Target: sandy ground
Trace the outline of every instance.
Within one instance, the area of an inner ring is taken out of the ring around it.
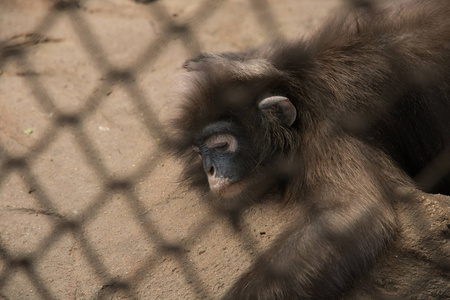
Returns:
[[[218,298],[250,263],[255,254],[262,250],[279,231],[286,211],[269,204],[252,207],[245,215],[246,225],[238,235],[195,194],[178,187],[179,163],[163,154],[157,146],[162,138],[154,127],[158,120],[164,123],[173,111],[175,103],[176,75],[184,72],[181,66],[185,60],[198,51],[232,51],[267,42],[279,34],[294,38],[312,31],[322,19],[344,4],[338,0],[267,0],[274,23],[260,6],[251,6],[265,1],[229,0],[213,6],[211,1],[185,0],[155,1],[151,4],[136,3],[130,0],[83,0],[73,14],[70,9],[50,12],[51,0],[1,0],[0,5],[0,41],[9,48],[8,57],[0,62],[0,261],[0,299],[181,299]],[[166,31],[169,21],[179,25],[180,33],[186,33],[182,24],[191,24],[191,39],[168,35]],[[110,70],[133,71],[133,78]],[[21,55],[13,55],[17,49],[26,49]]]

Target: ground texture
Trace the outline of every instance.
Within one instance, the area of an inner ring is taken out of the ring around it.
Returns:
[[[243,226],[238,234],[196,194],[179,187],[177,180],[180,173],[179,163],[160,150],[161,130],[176,105],[176,75],[184,72],[181,66],[185,60],[199,51],[235,51],[266,42],[280,36],[295,38],[312,31],[325,17],[344,5],[339,0],[279,0],[261,1],[239,0],[218,1],[182,0],[152,1],[112,0],[68,1],[34,0],[1,0],[0,8],[0,163],[0,299],[208,299],[220,297],[236,278],[281,230],[290,209],[271,203],[254,206],[245,213]],[[426,274],[441,275],[429,262],[442,265],[448,237],[448,200],[418,194],[417,205],[427,208],[424,219],[432,219],[418,229],[416,220],[405,212],[403,237],[420,237],[419,232],[409,235],[411,230],[431,230],[429,234],[438,255],[420,254],[419,241],[405,248],[398,241],[399,252],[394,249],[374,272],[373,277],[359,284],[367,289],[354,292],[357,299],[374,285],[391,293],[420,293],[422,286],[379,280],[388,276],[389,264],[395,264],[398,253],[405,253],[404,260],[410,262],[412,257],[428,268]],[[445,297],[444,281],[441,277],[424,297]],[[418,262],[410,266],[417,269]]]

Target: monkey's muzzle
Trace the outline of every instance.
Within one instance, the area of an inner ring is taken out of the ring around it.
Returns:
[[[229,198],[234,197],[240,194],[244,190],[246,185],[245,180],[243,180],[236,182],[232,182],[229,178],[208,176],[208,179],[211,192],[215,195],[220,196],[224,198]]]

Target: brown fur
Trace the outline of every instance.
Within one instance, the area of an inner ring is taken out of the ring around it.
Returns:
[[[350,13],[332,20],[310,38],[291,42],[281,41],[240,53],[208,54],[187,62],[186,90],[180,116],[174,122],[176,133],[169,146],[185,159],[184,179],[192,186],[208,192],[208,185],[201,162],[191,148],[196,135],[205,126],[222,118],[240,123],[255,149],[248,149],[248,159],[256,162],[250,191],[238,200],[255,200],[275,187],[285,201],[296,204],[306,217],[293,223],[237,282],[228,292],[225,299],[336,299],[355,277],[367,271],[386,244],[395,234],[396,222],[392,206],[405,188],[413,187],[412,179],[450,144],[450,2],[446,0],[413,1],[393,10],[374,10]],[[299,114],[292,127],[286,128],[280,122],[276,111],[262,114],[256,105],[266,95],[281,95],[290,99]],[[426,189],[449,193],[450,183],[448,174],[441,182]]]

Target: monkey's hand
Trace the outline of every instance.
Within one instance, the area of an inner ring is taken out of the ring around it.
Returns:
[[[367,194],[357,197],[351,192],[341,194],[343,200],[335,200],[336,192],[334,187],[332,197],[325,192],[311,197],[315,204],[321,204],[326,203],[328,205],[310,205],[305,220],[296,220],[274,243],[228,291],[223,299],[333,299],[338,297],[355,277],[366,271],[371,265],[394,231],[395,217],[390,205],[376,196]]]

